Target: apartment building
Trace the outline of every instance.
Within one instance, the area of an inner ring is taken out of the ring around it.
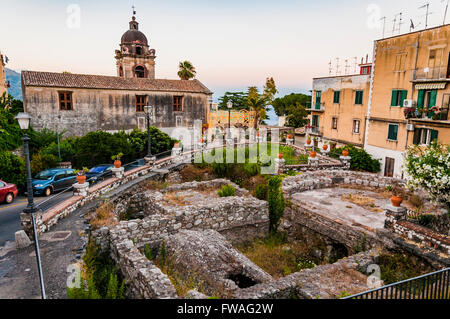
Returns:
[[[307,129],[307,133],[312,137],[319,137],[324,141],[329,141],[337,146],[350,144],[359,147],[364,147],[366,119],[368,107],[372,64],[366,62],[359,66],[360,74],[317,78],[313,78],[313,101],[310,110],[310,125]]]
[[[450,81],[450,24],[438,27],[375,41],[372,79],[367,116],[365,140],[365,148],[373,157],[382,160],[382,173],[386,176],[404,177],[402,167],[408,145],[429,145],[435,140],[445,144],[450,144],[450,123],[449,119]]]

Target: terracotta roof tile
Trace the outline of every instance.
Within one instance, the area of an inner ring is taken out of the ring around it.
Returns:
[[[22,78],[24,86],[50,87],[67,88],[107,89],[116,90],[151,91],[186,92],[212,94],[212,92],[198,80],[172,80],[158,79],[124,78],[111,76],[93,75],[88,75],[65,73],[37,72],[33,71],[22,71]]]

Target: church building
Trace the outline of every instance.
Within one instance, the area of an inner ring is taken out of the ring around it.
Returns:
[[[83,136],[89,132],[101,130],[109,132],[128,131],[137,128],[144,130],[146,126],[146,117],[144,106],[149,105],[153,106],[153,114],[150,124],[169,134],[176,128],[185,127],[191,129],[200,122],[206,125],[212,92],[198,80],[175,80],[155,79],[155,65],[156,51],[150,48],[147,37],[139,29],[139,24],[133,15],[129,28],[121,38],[120,50],[116,50],[115,55],[117,70],[117,76],[90,75],[27,71],[22,71],[22,85],[24,108],[32,117],[32,125],[36,130],[48,129],[60,132],[66,131],[65,137],[72,136]]]

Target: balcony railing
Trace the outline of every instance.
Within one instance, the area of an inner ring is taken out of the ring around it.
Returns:
[[[437,68],[424,68],[413,70],[412,69],[411,77],[411,81],[428,81],[445,80],[449,79],[449,71],[447,67],[439,67]]]
[[[322,135],[322,130],[318,127],[314,127],[314,126],[312,127],[307,127],[306,130],[306,134],[315,135]]]
[[[310,105],[307,107],[307,111],[324,112],[325,110],[325,103],[321,103],[319,104]]]

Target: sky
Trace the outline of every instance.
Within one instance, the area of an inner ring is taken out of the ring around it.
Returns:
[[[419,30],[425,27],[425,9],[419,9],[427,0],[342,0],[338,1],[320,0],[311,1],[291,0],[166,0],[162,1],[134,0],[89,0],[41,0],[0,0],[0,51],[9,57],[8,68],[16,70],[28,70],[90,74],[116,75],[114,52],[119,47],[121,35],[128,29],[133,5],[136,9],[140,30],[146,34],[152,48],[156,49],[156,78],[177,79],[178,63],[185,60],[191,61],[197,69],[197,78],[215,93],[215,100],[226,91],[244,90],[249,86],[262,86],[268,76],[274,77],[281,95],[297,92],[307,93],[312,87],[312,77],[329,76],[329,61],[336,65],[336,58],[340,58],[341,70],[345,69],[345,60],[349,59],[350,71],[354,70],[354,56],[359,61],[368,54],[371,60],[374,40],[382,38],[383,24],[381,17],[386,16],[385,36],[392,36],[393,21],[396,14],[403,12],[403,23],[400,32],[408,33],[411,17]],[[446,0],[428,0],[430,5],[429,28],[443,23]]]

